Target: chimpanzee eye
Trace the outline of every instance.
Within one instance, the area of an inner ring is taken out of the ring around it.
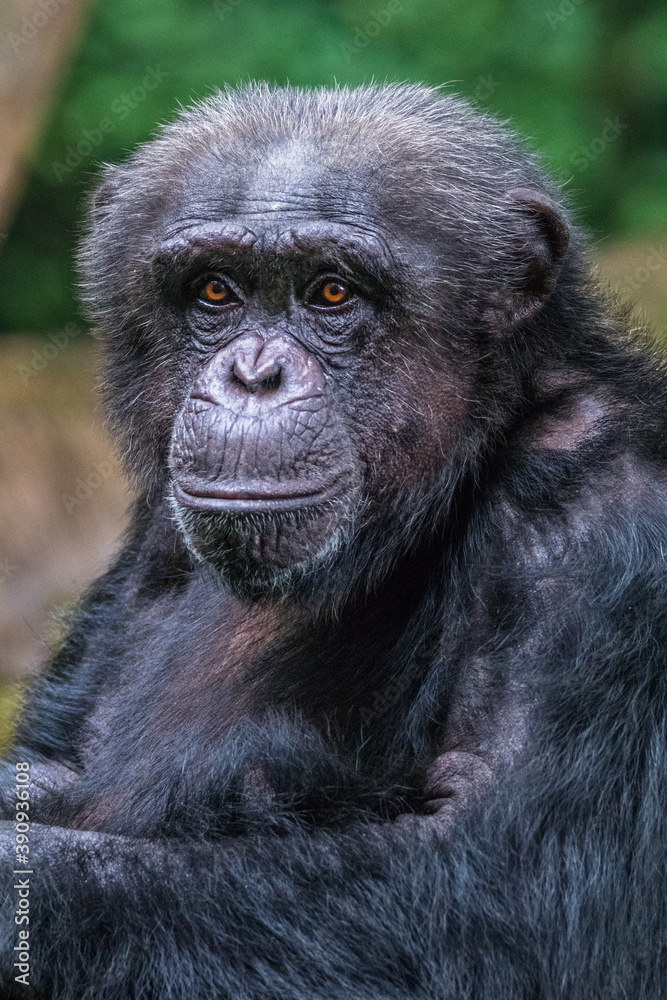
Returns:
[[[212,277],[207,280],[198,290],[198,297],[203,303],[214,305],[225,305],[237,300],[226,282],[220,278]]]
[[[308,305],[312,305],[320,307],[335,307],[346,303],[353,297],[354,293],[351,287],[342,279],[334,277],[327,277],[314,286],[307,294],[306,299]]]

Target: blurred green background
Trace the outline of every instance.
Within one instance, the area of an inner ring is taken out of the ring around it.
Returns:
[[[0,403],[0,682],[35,669],[62,630],[53,612],[71,605],[83,585],[101,571],[116,546],[130,498],[104,431],[94,391],[93,358],[77,303],[73,261],[84,201],[102,161],[118,162],[177,109],[221,86],[253,78],[303,85],[357,84],[366,81],[421,81],[450,88],[513,124],[575,198],[581,220],[590,230],[603,275],[663,329],[667,320],[667,4],[655,0],[476,0],[470,3],[427,0],[71,0],[0,0],[0,238]],[[0,686],[0,734],[16,703],[14,682]],[[2,153],[14,163],[3,206]]]
[[[302,85],[355,84],[373,79],[444,83],[516,125],[561,180],[575,191],[582,218],[597,238],[640,236],[661,242],[667,228],[667,4],[659,0],[476,0],[470,3],[426,0],[144,0],[104,0],[91,9],[83,39],[51,109],[31,161],[24,195],[0,257],[0,330],[50,330],[78,317],[72,263],[84,191],[90,187],[99,161],[117,161],[152,133],[156,123],[170,119],[178,105],[206,95],[214,87],[253,77]]]

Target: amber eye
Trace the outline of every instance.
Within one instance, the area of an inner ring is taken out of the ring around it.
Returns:
[[[205,302],[217,305],[225,304],[230,301],[232,297],[228,286],[221,279],[213,278],[208,281],[202,289],[200,293],[200,298]]]
[[[352,296],[352,289],[341,280],[337,279],[327,279],[315,288],[313,292],[309,297],[310,304],[318,306],[337,306],[346,303]]]

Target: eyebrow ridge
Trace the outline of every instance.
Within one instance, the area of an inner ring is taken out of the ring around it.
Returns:
[[[278,232],[273,237],[266,235],[262,237],[245,227],[215,224],[193,227],[191,232],[177,231],[178,235],[169,236],[160,244],[158,255],[168,254],[178,257],[192,251],[237,254],[241,251],[279,256],[314,253],[343,261],[347,258],[357,261],[361,266],[373,272],[379,269],[388,270],[395,266],[395,261],[386,240],[378,233],[370,230],[353,231],[361,227],[335,223],[319,222]]]

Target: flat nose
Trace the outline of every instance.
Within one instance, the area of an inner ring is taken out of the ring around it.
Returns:
[[[203,400],[240,413],[254,412],[284,406],[293,402],[322,397],[325,387],[325,378],[318,361],[300,345],[288,337],[279,334],[269,339],[253,334],[247,334],[223,348],[212,358],[196,378],[190,398]]]
[[[265,394],[275,392],[281,388],[282,380],[282,365],[275,355],[272,345],[265,344],[259,347],[259,352],[248,348],[240,350],[233,362],[231,370],[232,380],[250,394]]]

